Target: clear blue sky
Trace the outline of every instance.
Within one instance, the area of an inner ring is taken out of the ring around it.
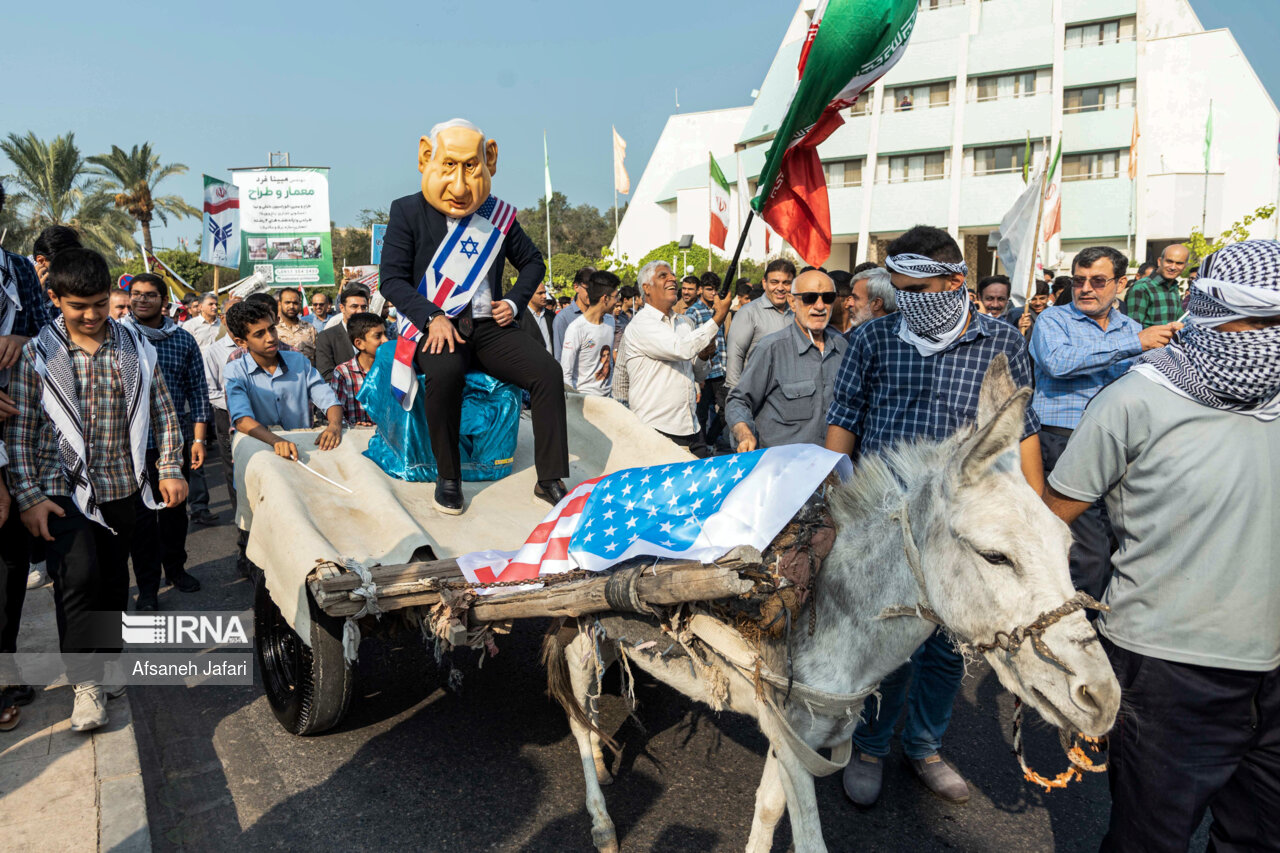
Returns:
[[[611,123],[629,144],[627,163],[634,185],[674,105],[677,86],[682,113],[744,105],[760,84],[795,5],[791,0],[722,2],[558,2],[426,3],[130,2],[104,10],[103,4],[68,0],[60,4],[11,3],[6,11],[1,133],[33,131],[44,139],[72,129],[86,155],[149,140],[164,160],[186,163],[191,172],[161,186],[199,205],[202,172],[226,178],[226,167],[265,165],[268,151],[289,150],[294,164],[330,166],[332,219],[350,225],[361,208],[380,208],[417,187],[416,140],[435,122],[458,114],[476,122],[500,144],[496,193],[521,207],[542,196],[542,131],[547,130],[553,185],[574,203],[588,202],[605,209],[612,204]],[[1274,0],[1191,0],[1206,28],[1230,27],[1275,100],[1280,101],[1280,30]],[[157,235],[161,245],[198,234],[199,224],[191,220]]]

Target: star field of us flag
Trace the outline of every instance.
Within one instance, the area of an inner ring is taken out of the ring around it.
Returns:
[[[744,453],[652,467],[627,469],[582,483],[569,492],[533,531],[522,548],[517,552],[481,551],[460,556],[457,563],[468,580],[475,583],[523,580],[580,569],[601,572],[634,557],[645,556],[713,562],[738,545],[749,545],[763,551],[834,469],[843,479],[852,472],[849,457],[811,445],[790,445]]]

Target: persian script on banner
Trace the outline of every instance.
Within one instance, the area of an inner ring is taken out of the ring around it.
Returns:
[[[791,445],[654,467],[628,469],[580,483],[536,526],[521,549],[514,552],[482,551],[461,555],[457,561],[466,578],[473,583],[534,580],[538,577],[580,569],[599,573],[636,556],[714,561],[740,545],[749,545],[763,551],[834,469],[843,478],[852,473],[849,457],[811,445]]]
[[[232,184],[204,175],[203,234],[200,262],[224,267],[235,268],[239,266],[240,249],[239,200],[237,188]]]

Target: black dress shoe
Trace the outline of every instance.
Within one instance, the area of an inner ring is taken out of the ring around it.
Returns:
[[[33,687],[26,685],[15,685],[7,688],[3,691],[3,699],[0,699],[0,707],[24,706],[29,704],[33,701],[35,694]]]
[[[436,484],[433,503],[436,509],[441,512],[452,515],[461,515],[464,510],[464,500],[459,479],[439,479]]]
[[[201,584],[194,576],[189,573],[184,571],[175,578],[169,578],[172,585],[180,591],[186,593],[192,593],[201,590]]]
[[[557,479],[555,480],[539,480],[535,486],[534,493],[535,498],[546,502],[554,506],[560,502],[565,496],[567,492],[564,484],[562,480]]]
[[[138,612],[144,612],[155,611],[158,609],[157,596],[156,592],[140,592],[137,599],[135,610]]]

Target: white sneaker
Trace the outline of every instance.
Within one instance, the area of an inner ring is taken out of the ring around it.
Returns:
[[[43,586],[49,582],[49,577],[46,570],[46,563],[42,561],[40,562],[31,564],[26,587],[29,590],[38,588]]]
[[[108,721],[105,692],[101,686],[94,681],[74,685],[75,701],[70,721],[71,729],[75,731],[90,731],[104,725]]]

